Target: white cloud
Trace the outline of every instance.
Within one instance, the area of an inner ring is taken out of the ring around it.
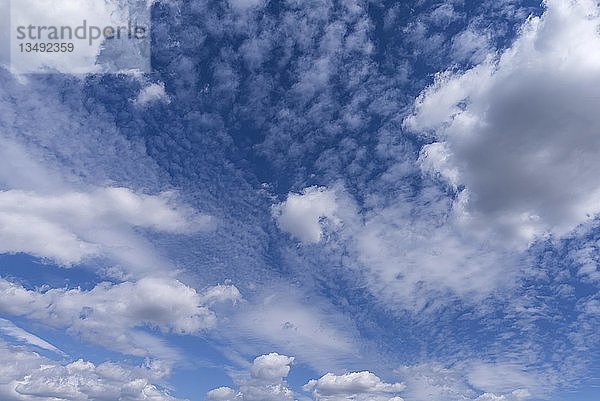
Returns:
[[[220,323],[217,329],[221,336],[234,344],[237,351],[247,355],[259,354],[272,349],[294,355],[300,360],[319,369],[328,370],[337,369],[349,362],[356,360],[361,351],[358,341],[359,334],[354,323],[351,319],[340,314],[332,308],[328,308],[325,300],[312,296],[309,302],[292,289],[273,288],[241,304]]]
[[[59,194],[43,194],[18,190],[0,191],[0,252],[5,253],[25,252],[40,257],[50,259],[59,264],[70,265],[79,263],[86,258],[98,256],[110,256],[119,261],[137,268],[143,268],[142,263],[152,258],[144,257],[144,251],[148,248],[138,236],[130,230],[134,228],[144,228],[160,232],[187,234],[210,227],[210,218],[199,214],[190,208],[177,203],[173,193],[166,192],[159,195],[138,194],[126,188],[94,188],[88,192],[66,192]],[[136,244],[140,244],[140,249],[136,249]]]
[[[80,2],[56,1],[58,2],[24,0],[17,2],[11,2],[11,22],[13,27],[34,25],[35,26],[50,26],[59,27],[70,24],[74,24],[73,29],[82,25],[85,18],[95,26],[116,26],[114,16],[119,14],[116,2],[105,2],[101,3],[85,0]],[[42,72],[49,67],[50,70],[55,69],[62,72],[78,74],[93,72],[98,69],[95,63],[102,41],[96,41],[90,46],[89,41],[89,34],[86,39],[73,38],[77,51],[66,53],[64,57],[51,57],[47,55],[36,55],[36,57],[26,57],[13,50],[11,64],[15,73],[31,73]]]
[[[230,401],[241,400],[241,395],[232,389],[228,387],[222,387],[212,390],[207,393],[207,401]]]
[[[535,397],[544,397],[553,379],[549,375],[528,371],[522,364],[506,362],[488,362],[474,359],[464,361],[451,367],[445,367],[437,363],[426,363],[410,366],[403,366],[395,372],[403,381],[388,383],[369,371],[354,372],[337,375],[328,372],[319,379],[311,380],[303,386],[303,390],[311,395],[314,401],[439,401],[523,401]],[[258,401],[293,400],[294,395],[285,381],[294,358],[272,353],[256,358],[249,368],[249,373],[234,373],[233,378],[239,389],[221,387],[210,391],[207,395],[208,401]],[[295,398],[305,399],[297,393]]]
[[[371,291],[391,304],[395,304],[412,311],[436,310],[450,299],[458,297],[467,302],[479,300],[495,291],[512,285],[518,265],[514,256],[497,247],[495,243],[461,228],[449,210],[451,206],[444,194],[432,190],[425,193],[412,204],[401,200],[373,211],[366,216],[364,225],[355,226],[349,234],[353,246],[349,249],[359,266],[366,266],[370,273],[367,277]]]
[[[502,395],[497,395],[490,393],[486,393],[477,398],[475,401],[519,401],[527,399],[531,396],[526,390],[516,390],[510,394]]]
[[[77,289],[51,289],[45,292],[30,290],[4,280],[0,280],[0,311],[12,315],[23,316],[56,328],[66,328],[69,333],[83,336],[87,340],[124,353],[141,356],[169,357],[169,350],[162,346],[155,347],[158,340],[141,332],[136,332],[135,328],[147,327],[156,328],[166,333],[194,335],[214,326],[217,318],[214,312],[202,304],[202,295],[178,281],[169,279],[145,278],[134,283],[128,282],[114,285],[108,283],[100,284],[88,291]]]
[[[282,401],[293,400],[293,393],[287,386],[285,380],[290,370],[290,366],[293,362],[295,358],[273,353],[257,357],[250,367],[250,377],[238,379],[239,390],[237,391],[227,387],[223,387],[210,391],[207,395],[208,401]]]
[[[135,104],[143,107],[151,103],[156,102],[161,102],[170,103],[170,98],[166,93],[164,83],[160,82],[161,83],[153,83],[146,86],[140,90],[139,94],[135,100]]]
[[[274,353],[271,354],[260,356],[255,359],[253,364],[250,369],[251,376],[257,379],[266,380],[272,380],[289,376],[290,366],[294,360],[294,358]]]
[[[529,390],[534,391],[543,388],[544,384],[540,377],[528,371],[523,364],[507,362],[498,362],[492,363],[479,361],[470,364],[466,376],[468,382],[474,387],[490,394],[505,394],[507,395],[520,394],[523,398],[529,395]]]
[[[597,293],[596,298],[589,299],[583,302],[579,305],[579,309],[586,315],[595,316],[600,316],[600,299]]]
[[[468,61],[474,63],[481,63],[492,53],[491,34],[484,32],[480,32],[472,28],[470,28],[457,35],[452,39],[452,46],[453,58],[458,61]]]
[[[405,388],[404,384],[398,383],[392,384],[383,382],[382,380],[371,372],[363,371],[336,376],[330,372],[317,380],[312,380],[304,386],[304,390],[312,392],[315,401],[402,401],[402,398],[395,396]]]
[[[597,112],[600,105],[595,89],[600,83],[600,36],[597,29],[600,15],[596,2],[588,0],[568,1],[548,0],[543,16],[530,18],[511,47],[496,60],[491,58],[467,72],[439,74],[435,83],[421,94],[416,102],[415,113],[405,120],[405,125],[415,132],[433,136],[437,142],[422,148],[421,161],[425,171],[436,170],[454,185],[463,184],[468,198],[465,215],[479,229],[492,226],[498,237],[508,237],[521,246],[547,230],[561,236],[600,211],[600,184],[595,176],[600,164],[597,156],[600,151],[600,119]]]
[[[578,275],[584,279],[594,282],[600,282],[600,241],[589,240],[579,249],[570,251],[570,256],[579,266]]]
[[[402,198],[393,200],[385,204],[374,199],[362,214],[358,213],[355,203],[344,189],[336,185],[332,189],[311,187],[305,190],[303,195],[290,194],[287,201],[274,207],[274,213],[281,228],[312,241],[321,237],[325,228],[336,233],[325,246],[343,246],[349,258],[345,259],[347,266],[370,274],[364,276],[372,293],[390,303],[415,312],[421,312],[427,309],[434,311],[451,299],[457,297],[472,302],[481,299],[499,289],[507,288],[513,284],[519,267],[515,254],[481,233],[465,229],[460,210],[441,190],[432,186],[426,188],[410,202]],[[315,210],[327,210],[327,214],[335,221],[335,226],[324,227]]]
[[[447,368],[437,363],[423,363],[418,365],[408,366],[404,366],[398,369],[398,374],[406,385],[406,389],[402,396],[408,401],[417,401],[421,400],[434,401],[444,401],[471,400],[476,397],[476,392],[465,382],[465,373],[459,370]]]
[[[131,368],[108,362],[97,365],[81,360],[63,365],[42,357],[33,352],[10,346],[0,342],[0,399],[7,401],[34,401],[39,400],[72,401],[76,400],[105,401],[119,400],[128,401],[176,401],[176,399],[159,389],[150,382],[153,373],[145,367]]]
[[[0,333],[11,337],[17,340],[37,347],[45,350],[54,352],[61,355],[65,355],[63,352],[51,344],[35,335],[17,326],[12,322],[6,319],[0,318]]]
[[[454,7],[451,3],[446,3],[448,4],[443,4],[437,7],[432,11],[431,11],[427,17],[433,24],[444,27],[448,26],[449,24],[461,19],[465,17],[457,12]]]
[[[321,219],[325,218],[329,219],[335,224],[339,222],[336,217],[337,204],[335,191],[320,187],[315,186],[304,189],[301,194],[290,193],[286,201],[273,206],[272,213],[277,222],[278,226],[284,231],[306,243],[318,243],[321,239],[323,230]]]
[[[11,28],[15,30],[18,26],[51,27],[70,26],[74,33],[71,37],[65,37],[64,42],[74,43],[73,51],[61,53],[61,57],[53,57],[50,52],[32,52],[28,54],[18,51],[16,45],[11,51],[11,65],[13,73],[20,74],[54,72],[73,74],[99,73],[104,72],[125,73],[135,69],[146,73],[149,55],[142,52],[143,46],[133,45],[142,40],[106,40],[102,30],[108,26],[115,28],[128,26],[130,14],[136,14],[140,24],[150,22],[141,20],[142,13],[139,7],[144,7],[151,2],[118,0],[98,2],[94,0],[81,0],[77,2],[66,0],[51,1],[43,0],[22,0],[11,2],[10,13]],[[40,39],[42,43],[49,33],[43,31],[40,38],[34,29],[32,37],[26,37],[22,42]],[[98,56],[106,55],[108,49],[114,49],[118,51],[112,51],[108,60]],[[98,39],[90,42],[91,35]],[[120,35],[128,35],[130,32],[124,32]],[[92,25],[97,31],[92,33]],[[11,38],[16,41],[16,37]]]
[[[0,89],[2,96],[0,119],[5,127],[0,134],[3,144],[0,154],[4,167],[0,173],[0,218],[2,222],[0,252],[25,252],[66,266],[90,262],[90,258],[99,257],[103,259],[105,269],[114,277],[120,279],[144,277],[150,271],[168,273],[176,268],[148,237],[156,238],[162,234],[188,234],[212,228],[210,219],[182,203],[176,193],[162,175],[156,161],[147,155],[144,145],[138,140],[125,138],[105,112],[87,112],[79,103],[63,102],[53,90],[33,78],[18,82],[6,75]],[[14,119],[23,110],[38,110],[38,119]]]
[[[548,389],[552,387],[552,373],[547,372],[531,371],[521,364],[514,362],[494,362],[479,360],[466,360],[451,367],[445,367],[438,363],[424,363],[411,366],[404,366],[396,371],[406,384],[406,389],[402,394],[407,401],[418,401],[426,399],[430,401],[454,401],[458,400],[483,401],[522,401],[533,397],[544,398],[548,393]]]
[[[201,300],[204,304],[211,305],[216,303],[231,302],[236,303],[242,301],[243,298],[237,287],[232,285],[226,284],[224,285],[218,285],[210,287],[204,291],[201,295]]]

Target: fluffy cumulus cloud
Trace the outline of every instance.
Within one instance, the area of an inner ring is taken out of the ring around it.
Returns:
[[[136,333],[135,329],[143,327],[156,328],[163,332],[193,335],[216,324],[216,314],[202,303],[206,296],[198,293],[193,289],[176,280],[151,278],[145,278],[135,282],[126,282],[119,284],[100,284],[88,291],[77,289],[52,289],[45,291],[29,290],[17,284],[0,279],[0,292],[2,296],[0,303],[0,310],[4,313],[16,316],[24,316],[35,321],[57,328],[66,328],[69,333],[83,336],[86,340],[101,344],[111,349],[132,355],[166,357],[157,349],[152,349],[152,345],[158,342],[143,333]],[[221,302],[227,299],[237,300],[240,292],[230,289],[230,298],[220,297]]]
[[[269,381],[287,377],[290,370],[290,365],[294,360],[294,358],[274,353],[271,354],[260,356],[255,359],[250,369],[251,376],[257,379]]]
[[[295,358],[273,353],[256,357],[250,368],[250,377],[238,378],[239,390],[236,391],[228,387],[223,387],[212,390],[207,394],[207,400],[212,401],[291,401],[294,399],[292,390],[288,388],[285,378],[289,375],[290,367]]]
[[[143,241],[132,232],[132,228],[142,228],[161,232],[183,234],[210,228],[210,218],[199,214],[187,206],[178,204],[173,193],[166,193],[155,195],[140,194],[126,188],[115,188],[110,187],[93,189],[87,192],[65,192],[58,194],[39,193],[17,190],[0,191],[0,252],[7,253],[22,252],[49,259],[59,264],[68,265],[80,263],[86,258],[98,256],[109,256],[120,262],[140,267],[145,258],[134,249],[124,249],[123,245],[128,243],[134,248],[137,243],[144,250]]]
[[[317,243],[322,239],[324,220],[325,219],[334,224],[340,223],[336,216],[337,206],[335,191],[322,187],[310,187],[303,190],[301,194],[290,193],[285,201],[279,204],[273,206],[272,213],[280,229],[290,234],[301,241],[307,243]]]
[[[304,386],[304,390],[312,392],[315,401],[348,401],[352,400],[359,401],[403,401],[403,399],[396,395],[406,387],[400,383],[391,384],[383,382],[381,379],[371,372],[361,372],[349,373],[339,376],[329,373],[317,380],[312,380]]]
[[[522,245],[546,231],[561,235],[600,212],[600,185],[595,174],[599,167],[600,135],[600,121],[597,111],[600,105],[594,89],[600,84],[600,35],[597,28],[600,21],[600,11],[596,2],[589,0],[566,1],[548,0],[545,4],[546,9],[541,17],[532,17],[526,22],[513,45],[498,57],[491,54],[486,61],[467,71],[440,73],[434,84],[423,92],[417,100],[414,114],[405,120],[405,126],[434,141],[422,149],[420,161],[423,171],[444,177],[462,196],[456,208],[463,208],[464,219],[479,228],[492,226],[499,237],[509,238]]]
[[[57,363],[25,349],[10,346],[0,341],[0,399],[8,401],[42,401],[46,400],[67,401],[79,400],[102,401],[116,400],[131,401],[176,401],[178,400],[151,383],[156,378],[155,374],[149,367],[141,367],[133,368],[108,362],[97,365],[83,360],[79,360],[66,364]]]

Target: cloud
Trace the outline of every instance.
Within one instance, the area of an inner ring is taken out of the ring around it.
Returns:
[[[371,340],[393,351],[377,362],[430,353],[453,353],[467,348],[487,350],[497,336],[509,335],[512,325],[486,338],[475,330],[489,321],[453,319],[466,303],[476,303],[513,277],[514,261],[458,225],[446,192],[429,186],[430,181],[414,176],[414,153],[399,125],[404,99],[419,88],[432,64],[429,52],[415,63],[417,77],[404,71],[412,52],[401,44],[404,36],[381,31],[382,4],[363,2],[285,1],[260,13],[260,1],[247,1],[249,13],[230,13],[226,2],[166,1],[156,5],[157,71],[173,100],[169,107],[134,107],[139,86],[119,77],[89,77],[80,89],[71,81],[43,91],[43,85],[2,91],[6,102],[20,96],[28,100],[3,113],[2,124],[10,129],[13,113],[19,135],[30,137],[27,149],[35,160],[60,162],[61,173],[74,172],[66,181],[127,187],[135,194],[156,194],[168,187],[160,177],[175,185],[182,185],[196,204],[227,221],[217,234],[191,238],[179,249],[168,249],[176,260],[172,265],[157,257],[158,252],[138,234],[150,229],[119,222],[101,238],[71,230],[77,239],[115,252],[136,249],[135,255],[114,254],[114,258],[140,267],[136,280],[148,274],[163,275],[184,265],[199,283],[219,282],[233,274],[261,294],[232,313],[211,340],[231,336],[231,349],[256,355],[275,349],[311,366],[342,365],[340,358],[358,363],[362,342]],[[311,187],[316,194],[330,192],[336,204],[317,198],[318,210],[296,208],[283,211],[284,198],[276,218],[288,213],[289,227],[278,226],[296,240],[320,246],[289,246],[303,253],[294,267],[280,247],[283,241],[269,223],[269,200],[257,195],[253,172],[269,181],[284,195],[304,196],[303,186],[323,185],[344,176],[361,209],[349,216],[336,188]],[[28,166],[20,169],[9,149],[0,153],[7,167],[1,177],[15,186],[28,184],[39,198],[53,193],[94,193],[84,186],[55,186]],[[174,326],[159,319],[141,320],[127,317],[128,330],[114,342],[142,354],[169,340],[178,343],[174,336],[149,336],[149,325],[170,333]],[[450,35],[442,42],[430,42],[478,63],[483,37],[463,36],[450,43]],[[274,296],[261,286],[272,281],[276,275],[308,289],[307,293],[290,301],[286,290]],[[430,16],[441,27],[467,17],[459,0],[454,6],[444,5]],[[199,295],[200,304],[215,312],[212,304],[223,297],[240,298],[231,287],[211,289]],[[210,393],[216,399],[236,398],[241,390],[237,385]],[[456,168],[451,147],[446,149],[448,171],[456,171],[456,188],[461,187],[462,172]],[[264,160],[278,160],[277,169],[253,162],[253,151],[262,149]],[[408,3],[397,5],[398,19],[418,18]],[[402,306],[418,313],[441,305],[452,309],[431,315],[404,313]],[[320,291],[335,299],[335,308],[323,310],[324,299],[313,295]],[[287,385],[277,383],[258,389],[286,394]],[[37,110],[38,123],[19,117],[22,110]],[[307,261],[322,250],[334,250],[332,257]],[[494,319],[499,311],[493,300],[484,304]],[[58,113],[62,101],[81,109]],[[356,336],[352,319],[362,326],[362,339]],[[504,352],[520,352],[512,348],[516,340],[508,340]],[[348,324],[338,311],[350,309]],[[182,341],[192,351],[198,341]],[[135,293],[135,282],[124,287]],[[120,314],[114,332],[120,333]],[[414,7],[431,7],[425,1]],[[414,349],[409,335],[417,337]],[[394,22],[401,30],[404,20]],[[187,310],[187,303],[175,310]],[[265,146],[255,145],[264,138]],[[321,371],[348,372],[343,369]]]
[[[440,26],[446,27],[451,23],[464,18],[464,16],[457,12],[452,3],[444,4],[437,7],[432,11],[431,11],[427,17],[433,24]]]
[[[217,330],[221,340],[234,345],[236,351],[246,355],[254,355],[274,349],[294,355],[301,361],[319,369],[335,369],[356,360],[361,352],[358,330],[351,318],[340,314],[332,307],[326,299],[312,295],[307,303],[305,295],[287,287],[280,288],[276,287],[267,289],[251,298],[247,298],[245,303],[239,305],[218,325]]]
[[[512,393],[507,395],[500,395],[500,396],[490,393],[486,393],[477,398],[475,401],[519,401],[527,399],[531,395],[527,391],[523,390],[517,390]]]
[[[145,278],[135,282],[126,282],[119,284],[102,283],[88,291],[77,289],[51,289],[44,292],[26,289],[19,285],[0,279],[0,311],[15,316],[21,316],[57,328],[66,328],[68,333],[81,336],[88,340],[123,353],[140,356],[153,356],[169,358],[169,349],[162,346],[153,347],[159,341],[135,328],[158,328],[161,332],[185,335],[195,335],[215,325],[217,318],[214,312],[202,304],[202,295],[178,281],[170,279]],[[222,296],[221,301],[227,300]]]
[[[435,401],[444,401],[471,400],[475,398],[477,393],[465,380],[465,373],[457,369],[448,368],[438,363],[424,363],[410,366],[403,366],[396,371],[406,385],[406,389],[402,396],[408,401],[416,401],[420,400]]]
[[[405,385],[398,383],[392,384],[383,382],[380,378],[368,371],[349,373],[339,376],[329,373],[317,380],[310,380],[304,387],[304,391],[311,391],[315,401],[348,401],[352,400],[359,401],[402,401],[403,399],[395,395],[404,390]]]
[[[134,102],[137,105],[143,107],[154,102],[161,102],[170,103],[170,98],[166,93],[164,83],[160,82],[161,83],[153,83],[148,85],[141,89],[137,97]]]
[[[250,377],[238,379],[239,390],[236,391],[228,387],[221,387],[207,393],[207,400],[212,401],[293,401],[293,392],[288,388],[285,380],[290,370],[290,366],[293,362],[295,358],[273,353],[256,357],[250,368]]]
[[[61,73],[77,75],[96,73],[126,73],[147,72],[150,55],[147,48],[149,37],[131,39],[129,25],[134,22],[147,28],[150,17],[148,7],[152,1],[123,0],[107,1],[100,3],[90,0],[83,0],[74,5],[71,1],[59,0],[50,5],[29,0],[23,0],[10,6],[10,15],[13,26],[29,27],[33,25],[33,30],[24,30],[20,39],[24,43],[28,40],[53,40],[50,27],[55,27],[59,30],[54,32],[62,40],[74,44],[72,51],[64,52],[62,57],[52,57],[49,52],[38,52],[28,55],[13,50],[11,54],[11,71],[16,74],[47,73]],[[113,27],[115,36],[110,39],[106,39],[104,27]],[[62,26],[70,26],[72,33],[62,30]],[[131,19],[130,15],[136,15],[135,21]]]
[[[233,401],[241,399],[241,395],[232,389],[228,387],[222,387],[212,390],[207,393],[207,401]]]
[[[209,289],[204,290],[200,297],[201,301],[205,304],[210,305],[226,302],[231,302],[236,303],[242,301],[243,298],[237,287],[227,284],[225,285],[218,285],[207,288]]]
[[[5,343],[0,342],[0,398],[7,401],[39,401],[52,399],[58,401],[88,400],[101,401],[117,400],[130,401],[178,401],[150,382],[153,374],[147,367],[132,368],[108,362],[97,365],[83,360],[79,360],[63,365],[43,357],[33,352],[18,348],[9,346]]]
[[[311,380],[303,386],[303,390],[309,393],[314,401],[454,401],[458,400],[471,401],[524,401],[535,396],[542,397],[547,394],[549,378],[542,374],[527,371],[521,364],[506,362],[486,362],[474,359],[461,362],[452,367],[445,367],[438,363],[426,363],[402,367],[394,371],[404,382],[387,383],[372,372],[365,371],[340,374],[328,373],[317,379]],[[234,380],[239,388],[221,387],[207,393],[207,401],[256,401],[291,400],[301,395],[292,393],[285,380],[290,371],[294,358],[273,353],[256,357],[249,369],[249,374],[245,372],[234,374]]]
[[[87,0],[75,4],[71,2],[59,1],[52,5],[45,3],[38,4],[29,0],[13,4],[11,8],[11,22],[16,26],[47,26],[60,27],[71,23],[73,30],[86,19],[92,24],[98,26],[120,26],[114,23],[121,20],[113,17],[121,14],[117,2],[106,2],[99,5]],[[65,57],[55,58],[44,55],[39,55],[34,58],[21,56],[14,52],[11,62],[12,69],[17,73],[38,73],[47,70],[54,70],[67,73],[79,74],[91,72],[99,69],[95,64],[96,58],[102,44],[101,39],[88,44],[89,36],[86,32],[86,40],[80,39],[76,37],[72,38],[76,44],[77,51],[66,53]]]
[[[281,355],[272,352],[271,354],[260,356],[255,359],[250,369],[251,376],[257,379],[269,381],[289,376],[290,366],[293,362],[295,358]]]
[[[578,275],[584,279],[593,282],[600,282],[600,271],[598,268],[600,265],[600,241],[595,241],[593,238],[588,241],[585,241],[582,247],[578,249],[573,249],[569,251],[571,257],[578,266]]]
[[[491,44],[491,34],[487,32],[480,32],[474,28],[470,28],[456,35],[452,40],[452,57],[459,62],[467,61],[473,63],[481,63],[493,52]]]
[[[552,371],[542,372],[526,368],[523,364],[516,362],[485,361],[477,359],[459,361],[451,367],[446,367],[438,363],[431,362],[402,367],[396,371],[407,386],[403,394],[407,401],[416,401],[426,399],[430,401],[454,401],[458,400],[483,401],[516,401],[529,399],[534,397],[543,398],[548,395],[548,391],[552,386]]]
[[[185,234],[208,229],[211,225],[210,217],[199,214],[189,207],[177,203],[173,193],[166,192],[159,195],[138,194],[127,188],[93,188],[87,192],[65,192],[58,194],[48,194],[17,190],[0,191],[0,253],[13,253],[22,252],[49,259],[57,263],[67,266],[80,263],[87,258],[102,256],[108,256],[133,268],[142,268],[141,263],[149,258],[144,258],[143,251],[148,248],[131,229],[142,228],[165,233]],[[136,243],[140,245],[140,249],[135,249]]]
[[[599,85],[600,59],[600,36],[597,29],[600,15],[596,2],[587,0],[569,1],[550,0],[545,2],[546,9],[542,17],[532,17],[525,23],[513,45],[496,58],[490,53],[488,60],[467,71],[440,73],[434,84],[421,93],[415,104],[415,112],[405,120],[405,126],[435,141],[423,147],[420,160],[423,171],[437,173],[465,195],[465,219],[479,229],[492,227],[499,238],[505,237],[522,247],[534,238],[548,231],[562,236],[600,211],[600,188],[595,172],[600,166],[597,155],[600,150],[600,120],[597,112],[600,102],[593,89]]]
[[[306,243],[317,243],[321,240],[322,234],[322,223],[321,219],[326,218],[331,220],[334,225],[336,222],[336,214],[337,206],[335,192],[323,187],[310,187],[303,190],[301,194],[290,193],[285,201],[279,204],[273,206],[272,211],[273,216],[276,220],[279,228]]]
[[[517,363],[503,362],[489,363],[478,361],[470,364],[466,377],[469,383],[476,388],[484,390],[486,393],[507,394],[521,394],[522,396],[529,395],[529,390],[538,390],[545,385],[540,378],[530,372],[521,364]]]
[[[457,224],[450,210],[451,206],[445,195],[433,189],[413,204],[401,200],[375,210],[366,216],[364,226],[357,227],[350,233],[352,242],[351,253],[359,265],[369,268],[368,281],[374,293],[393,304],[399,304],[411,311],[435,310],[449,300],[457,297],[468,302],[479,300],[498,290],[512,285],[519,264],[515,256],[497,247],[495,243],[464,230]],[[426,206],[419,206],[422,201]]]
[[[471,302],[482,299],[499,289],[505,289],[513,284],[519,268],[518,256],[501,246],[485,235],[465,229],[455,204],[442,190],[430,184],[421,193],[409,199],[393,199],[386,203],[373,199],[369,207],[360,212],[351,196],[339,184],[330,188],[307,188],[302,195],[290,194],[287,201],[274,207],[280,228],[295,232],[297,236],[305,235],[306,239],[315,240],[328,232],[328,241],[322,241],[323,249],[330,250],[343,249],[347,257],[344,262],[348,268],[365,273],[364,277],[372,293],[390,305],[400,306],[410,311],[421,312],[427,309],[434,311],[452,299],[458,298]],[[316,216],[326,213],[336,224],[328,225]]]
[[[31,333],[17,326],[9,320],[0,318],[0,332],[5,335],[13,338],[19,341],[35,346],[39,348],[59,354],[65,356],[64,352],[54,346],[46,341]]]

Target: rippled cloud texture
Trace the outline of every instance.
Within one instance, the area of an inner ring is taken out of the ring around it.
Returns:
[[[600,177],[600,6],[593,0],[504,1],[266,0],[159,0],[148,2],[152,18],[152,72],[114,75],[12,74],[6,64],[0,67],[0,400],[302,401],[590,401],[599,399],[600,356]]]

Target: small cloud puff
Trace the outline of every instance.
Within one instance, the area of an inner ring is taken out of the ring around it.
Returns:
[[[257,357],[251,367],[250,372],[253,378],[264,380],[274,380],[284,378],[289,374],[290,366],[294,362],[294,357],[289,357],[275,353],[270,353],[270,354]]]
[[[290,234],[304,243],[317,243],[321,240],[323,232],[322,223],[322,219],[326,218],[332,221],[336,224],[339,224],[336,214],[338,207],[336,199],[336,191],[321,187],[314,186],[305,189],[299,194],[289,193],[287,200],[272,207],[272,215],[275,218],[280,229]]]
[[[151,84],[141,89],[137,97],[134,101],[135,105],[143,107],[149,104],[159,102],[167,103],[167,104],[171,102],[171,98],[167,95],[164,84],[163,82]]]
[[[227,387],[223,387],[215,389],[207,393],[207,399],[210,401],[293,401],[293,392],[287,386],[285,379],[289,373],[290,367],[295,358],[273,353],[256,358],[250,368],[250,378],[239,381],[239,392]]]

